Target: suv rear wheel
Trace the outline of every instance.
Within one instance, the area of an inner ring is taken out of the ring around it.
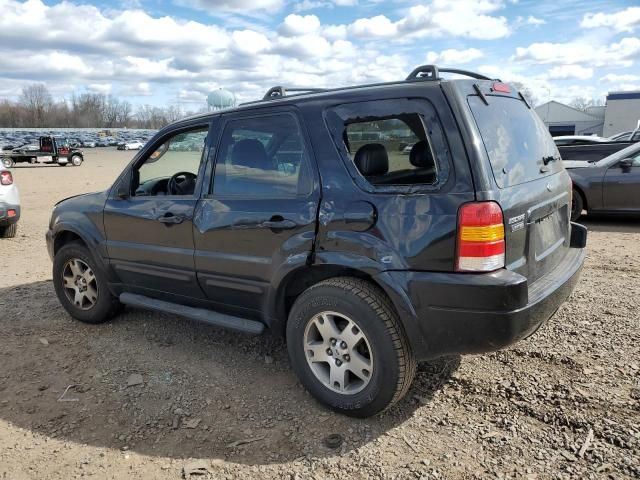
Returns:
[[[111,294],[107,286],[106,278],[100,269],[96,267],[95,262],[88,250],[83,244],[73,242],[63,246],[55,255],[53,269],[53,282],[56,293],[61,303],[71,316],[83,322],[93,324],[101,323],[110,319],[119,311],[120,304],[117,298]]]
[[[373,415],[389,407],[404,396],[411,384],[415,373],[416,363],[409,346],[408,341],[390,301],[378,287],[361,279],[346,277],[339,277],[322,282],[309,288],[297,299],[291,311],[287,327],[287,343],[292,365],[304,386],[321,402],[340,412],[351,416],[364,417]]]

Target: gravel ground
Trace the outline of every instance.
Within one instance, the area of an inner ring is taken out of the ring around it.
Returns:
[[[303,390],[290,370],[284,342],[271,336],[249,337],[159,314],[130,310],[111,323],[91,327],[71,320],[55,299],[44,236],[53,203],[72,194],[106,188],[132,154],[105,149],[89,151],[83,167],[26,166],[13,169],[23,199],[23,215],[17,239],[0,240],[0,477],[9,479],[130,478],[291,478],[340,479],[391,478],[459,479],[490,478],[561,479],[640,478],[640,226],[638,220],[589,220],[589,254],[582,280],[572,297],[539,333],[507,350],[487,355],[445,359],[422,366],[406,399],[381,416],[361,421],[337,415],[319,405]],[[336,449],[326,446],[330,434],[339,434],[343,441]]]

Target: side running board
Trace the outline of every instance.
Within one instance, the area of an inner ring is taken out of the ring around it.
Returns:
[[[140,295],[129,293],[123,293],[118,297],[121,303],[132,306],[181,316],[208,324],[255,335],[262,334],[265,328],[263,323],[220,313],[205,309],[190,307],[178,304],[155,299]]]

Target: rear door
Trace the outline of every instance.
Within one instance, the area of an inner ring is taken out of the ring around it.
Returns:
[[[506,268],[524,275],[531,283],[558,265],[568,251],[570,239],[570,180],[562,165],[558,151],[547,129],[537,115],[512,88],[503,94],[496,93],[494,87],[483,82],[484,98],[478,95],[469,95],[467,100],[480,135],[489,166],[485,175],[493,177],[492,185],[486,187],[490,192],[479,192],[479,199],[495,199],[500,205],[504,213],[506,251]]]
[[[265,114],[234,114],[223,116],[223,132],[217,150],[214,178],[207,195],[199,202],[194,219],[195,265],[199,282],[208,299],[223,307],[256,312],[264,311],[270,288],[286,270],[307,262],[311,255],[315,238],[317,212],[320,193],[319,186],[300,119],[295,111],[287,109]]]

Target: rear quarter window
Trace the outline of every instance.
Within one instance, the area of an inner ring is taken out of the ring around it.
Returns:
[[[501,188],[505,188],[541,178],[562,171],[562,166],[557,148],[544,124],[533,110],[528,108],[522,100],[513,97],[487,96],[488,106],[477,96],[468,96],[468,102],[478,128],[482,137],[497,185]],[[542,158],[555,157],[558,158],[545,165]]]

